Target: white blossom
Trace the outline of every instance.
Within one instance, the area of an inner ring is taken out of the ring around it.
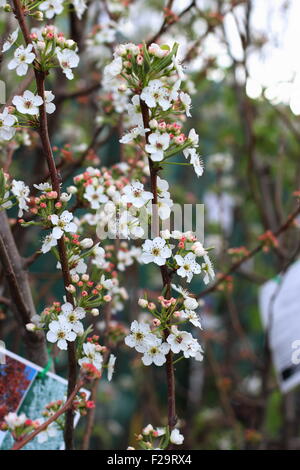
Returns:
[[[170,141],[170,137],[168,133],[162,133],[164,134],[157,133],[153,133],[149,135],[148,141],[149,143],[145,145],[145,150],[151,155],[151,159],[154,161],[159,161],[163,160],[164,156],[164,151],[169,148]]]
[[[186,93],[182,92],[180,93],[180,97],[181,103],[182,103],[185,110],[185,112],[188,117],[191,117],[190,109],[191,107],[191,97]]]
[[[162,366],[166,361],[166,356],[170,349],[170,345],[158,338],[154,336],[153,341],[146,345],[146,346],[142,360],[143,364],[147,366],[151,365],[153,363],[158,366]]]
[[[22,113],[23,114],[36,115],[40,112],[38,107],[43,104],[43,99],[38,95],[34,95],[30,90],[26,90],[21,97],[18,95],[13,98],[12,102],[16,107],[18,112]]]
[[[115,364],[116,360],[116,356],[114,354],[110,354],[109,360],[107,366],[107,373],[108,381],[111,381],[114,371]]]
[[[207,284],[211,281],[210,280],[214,279],[215,275],[212,263],[211,263],[210,259],[206,254],[204,257],[204,263],[201,264],[202,271],[205,274],[203,280],[205,284]]]
[[[148,84],[142,91],[140,96],[142,100],[146,102],[146,103],[149,108],[153,108],[159,105],[164,111],[168,110],[171,106],[170,95],[169,90],[163,86],[163,82],[160,80],[151,80]]]
[[[188,310],[183,310],[181,313],[181,317],[190,321],[193,325],[202,329],[201,323],[199,318],[197,314],[194,310],[190,310],[186,309]]]
[[[0,140],[4,140],[7,141],[11,139],[15,134],[16,130],[16,128],[14,127],[17,122],[17,118],[8,112],[8,108],[6,106],[1,114],[0,112]]]
[[[23,217],[23,213],[24,209],[25,211],[29,209],[27,202],[29,202],[30,198],[28,197],[30,192],[29,187],[25,185],[24,181],[19,181],[13,180],[11,190],[15,197],[17,198],[19,207],[18,217]]]
[[[99,209],[100,205],[108,201],[108,197],[104,193],[104,187],[99,185],[96,187],[92,185],[88,185],[85,190],[83,197],[89,201],[92,209]]]
[[[104,68],[104,81],[107,81],[113,78],[121,73],[123,65],[122,58],[120,57],[116,57],[113,61]]]
[[[88,342],[87,342],[83,344],[83,357],[78,360],[79,365],[81,366],[84,364],[92,363],[97,369],[101,371],[102,368],[103,358],[102,354],[97,350],[97,346],[95,344]]]
[[[55,98],[54,94],[50,91],[45,91],[44,95],[46,112],[49,114],[51,114],[55,111],[56,107],[54,103],[52,103],[53,99]]]
[[[166,240],[160,237],[156,237],[152,240],[146,240],[142,247],[143,251],[141,258],[142,262],[146,264],[153,262],[160,266],[164,265],[166,263],[166,259],[172,255],[171,249],[166,245]]]
[[[86,9],[87,9],[87,5],[85,0],[72,0],[72,2],[74,6],[76,14],[78,18],[78,19],[82,19],[83,14]]]
[[[51,19],[56,15],[58,15],[63,12],[63,6],[64,0],[46,0],[39,5],[39,10],[43,11],[45,16],[47,19]]]
[[[35,59],[35,55],[32,51],[33,49],[33,45],[29,44],[26,48],[22,45],[16,49],[14,53],[14,57],[8,64],[8,69],[11,70],[16,69],[16,72],[18,76],[25,76],[28,70],[28,65],[32,63]]]
[[[50,219],[54,227],[52,231],[52,234],[54,238],[59,239],[63,236],[65,231],[66,232],[75,233],[77,230],[77,225],[73,222],[71,222],[73,218],[73,214],[66,210],[65,209],[59,217],[57,214],[51,214]]]
[[[187,349],[192,339],[192,335],[188,332],[184,331],[179,331],[177,327],[178,326],[172,325],[171,330],[171,334],[169,334],[167,338],[167,342],[170,346],[172,352],[176,354]]]
[[[17,29],[10,34],[6,40],[3,45],[2,52],[3,53],[9,50],[12,45],[14,44],[17,39],[19,32],[19,27],[17,27]]]
[[[61,50],[60,48],[57,48],[57,57],[63,72],[69,80],[73,79],[74,75],[71,69],[77,67],[79,62],[79,57],[75,51],[70,49],[65,49]]]
[[[72,304],[69,302],[67,302],[61,305],[62,314],[65,318],[73,331],[78,335],[81,335],[83,332],[83,325],[80,320],[81,320],[86,317],[85,312],[85,310],[81,307],[76,307],[74,308]]]
[[[51,234],[47,235],[44,240],[41,249],[42,253],[44,253],[44,254],[50,251],[52,248],[53,247],[57,245],[57,240],[54,236],[53,238],[52,232]]]
[[[140,136],[145,136],[146,132],[150,130],[148,129],[143,127],[143,125],[140,125],[132,129],[122,137],[119,141],[119,142],[124,144],[132,142]]]
[[[155,340],[156,337],[152,334],[149,325],[145,323],[139,323],[138,321],[134,320],[131,324],[130,330],[131,334],[125,337],[124,341],[126,345],[132,348],[135,348],[138,352],[143,353],[146,351],[148,344]]]
[[[175,256],[175,260],[177,264],[179,267],[176,272],[180,276],[184,278],[186,277],[188,282],[192,281],[193,274],[198,274],[201,272],[201,268],[199,264],[196,262],[196,258],[195,254],[191,253],[189,253],[183,257],[181,255],[177,255]]]
[[[184,440],[184,436],[180,433],[178,429],[176,429],[176,428],[172,430],[170,437],[170,442],[173,444],[177,445],[181,445],[182,444]]]
[[[153,198],[153,194],[151,192],[147,191],[144,190],[144,185],[138,181],[135,181],[130,184],[124,187],[123,190],[124,194],[122,197],[122,201],[125,203],[132,203],[134,207],[140,208],[144,206],[146,204]]]
[[[76,338],[76,333],[72,330],[70,325],[66,319],[64,315],[59,315],[57,320],[50,322],[49,326],[49,330],[47,333],[46,337],[48,341],[53,343],[57,343],[58,348],[63,350],[67,350],[67,341],[73,342]]]
[[[23,425],[27,419],[27,416],[23,413],[19,415],[16,414],[18,413],[13,412],[9,412],[4,418],[4,420],[11,431],[18,427]]]

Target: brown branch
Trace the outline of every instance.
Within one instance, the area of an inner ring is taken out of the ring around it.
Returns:
[[[71,408],[73,403],[73,400],[80,389],[83,386],[84,382],[83,380],[80,380],[75,386],[72,392],[63,406],[51,417],[31,433],[20,442],[15,443],[11,450],[19,450],[25,446],[29,442],[34,438],[41,432],[45,430],[51,423],[57,420],[60,416]]]
[[[244,256],[240,258],[237,262],[233,263],[229,269],[219,277],[217,281],[214,284],[198,294],[197,298],[201,298],[212,292],[216,290],[219,285],[224,281],[225,281],[227,277],[239,269],[240,266],[246,261],[252,258],[264,248],[265,244],[266,243],[262,242]],[[288,217],[285,222],[281,225],[279,229],[272,234],[277,237],[286,231],[291,225],[294,221],[296,217],[300,214],[300,206],[298,206]]]
[[[39,64],[35,59],[34,64],[34,70],[38,95],[43,99],[43,103],[39,109],[39,133],[45,158],[47,162],[53,189],[56,191],[59,199],[60,195],[60,177],[57,170],[49,138],[48,125],[45,102],[45,84],[46,72],[40,70]],[[58,250],[62,271],[66,297],[67,301],[74,305],[73,295],[68,292],[66,288],[71,282],[71,278],[68,264],[66,246],[63,238],[58,240]],[[68,342],[68,397],[70,396],[76,384],[77,372],[77,367],[74,342]],[[31,43],[30,34],[24,16],[24,12],[20,0],[12,0],[14,13],[18,21],[25,40],[27,44]],[[66,414],[65,441],[66,449],[73,449],[73,429],[74,413],[71,408]]]
[[[196,6],[196,1],[192,0],[191,4],[186,7],[178,16],[177,14],[177,19],[174,18],[174,19],[168,22],[165,18],[158,32],[150,38],[147,42],[147,46],[148,46],[152,43],[157,41],[160,37],[163,34],[174,24],[176,23],[187,13],[194,7]]]
[[[176,409],[175,379],[174,375],[173,354],[170,350],[166,357],[167,392],[168,414],[168,424],[170,432],[172,431],[177,422]],[[158,208],[157,175],[159,167],[153,163],[151,159],[149,158],[151,189],[153,195],[152,204],[152,224],[154,237],[159,235],[159,225]],[[164,289],[165,289],[165,298],[170,298],[171,294],[171,274],[166,265],[160,266],[160,270]],[[149,128],[149,109],[146,103],[140,99],[144,128]],[[146,131],[146,142],[148,142],[150,131]],[[169,333],[168,328],[164,332],[165,340]],[[168,447],[171,449],[172,445]]]

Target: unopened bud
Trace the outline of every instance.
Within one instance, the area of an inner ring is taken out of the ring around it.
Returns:
[[[92,316],[94,316],[94,317],[99,315],[99,310],[97,308],[93,308],[91,311]]]

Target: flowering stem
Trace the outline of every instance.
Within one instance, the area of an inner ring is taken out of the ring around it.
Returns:
[[[51,423],[55,421],[64,413],[72,407],[73,401],[76,395],[85,382],[81,379],[75,386],[72,392],[67,400],[63,406],[51,417],[31,433],[20,442],[15,443],[11,450],[19,450],[35,437],[41,432],[45,430]]]
[[[168,411],[168,421],[169,431],[171,432],[177,422],[176,411],[175,379],[174,375],[173,358],[173,354],[171,350],[166,356],[167,393]],[[152,204],[153,208],[152,213],[152,223],[153,235],[154,237],[159,236],[159,218],[157,208],[158,197],[157,188],[157,174],[160,168],[149,158],[150,179],[151,185],[151,190],[153,195]],[[162,282],[163,280],[164,297],[168,300],[171,296],[171,275],[166,265],[160,267]],[[149,109],[146,103],[140,99],[141,109],[144,127],[149,129]],[[164,335],[165,339],[169,334],[168,329],[164,329]],[[146,138],[146,142],[148,142],[150,131],[145,134]]]
[[[45,100],[45,82],[46,72],[39,69],[39,64],[34,61],[34,70],[38,95],[43,99],[43,103],[39,108],[39,133],[44,154],[47,162],[53,190],[57,192],[58,201],[60,197],[60,185],[61,181],[56,166],[52,150],[49,136]],[[67,291],[66,287],[71,283],[71,279],[67,257],[67,253],[65,243],[63,238],[58,240],[58,249],[61,266],[66,297],[67,301],[74,305],[73,295]],[[75,346],[74,342],[68,342],[68,397],[70,397],[75,386],[77,377],[77,366],[76,361]],[[25,40],[26,44],[31,43],[29,31],[25,21],[23,8],[19,0],[12,0],[14,12],[19,24]],[[67,450],[73,449],[73,432],[74,412],[70,408],[66,414],[65,437],[65,445]]]

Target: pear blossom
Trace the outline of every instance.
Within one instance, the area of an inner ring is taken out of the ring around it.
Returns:
[[[6,106],[1,114],[0,112],[0,141],[3,140],[7,141],[11,139],[14,135],[16,131],[16,128],[14,127],[17,122],[17,118],[11,114],[9,112],[7,107]]]
[[[61,50],[60,48],[57,48],[56,52],[58,60],[63,72],[69,80],[73,79],[74,75],[71,69],[77,67],[79,62],[79,57],[75,51],[70,49],[65,49]]]
[[[146,152],[150,154],[150,158],[154,161],[159,161],[163,160],[164,156],[164,151],[169,148],[170,141],[170,137],[168,133],[162,133],[164,134],[157,133],[153,133],[149,135],[148,140],[149,144],[146,144],[145,148]]]
[[[84,364],[92,363],[97,369],[101,371],[103,362],[103,357],[101,353],[97,349],[97,347],[94,343],[86,342],[83,345],[83,354],[84,356],[78,360],[79,365],[81,366]]]
[[[182,444],[184,440],[184,436],[180,433],[178,429],[176,429],[176,428],[172,430],[170,437],[170,442],[173,444],[177,445],[181,445]]]
[[[29,209],[27,203],[30,200],[29,195],[30,191],[28,185],[27,187],[23,181],[19,181],[13,180],[11,190],[14,195],[17,199],[19,207],[18,217],[23,217],[23,213],[24,209],[25,211]]]
[[[33,186],[40,191],[44,192],[42,193],[48,193],[46,192],[52,191],[52,185],[50,183],[46,182],[43,183],[35,184]]]
[[[58,348],[62,350],[67,350],[67,341],[73,342],[76,338],[76,333],[72,330],[71,326],[67,320],[64,315],[59,315],[57,320],[55,320],[49,323],[49,330],[47,333],[46,337],[48,341],[53,343],[57,343]]]
[[[153,341],[152,341],[146,345],[144,353],[142,357],[142,361],[144,365],[148,366],[153,363],[158,366],[162,366],[166,361],[166,354],[168,354],[170,350],[170,346],[168,343],[164,342],[159,338],[154,336]]]
[[[159,197],[162,198],[168,198],[170,197],[170,193],[168,191],[169,187],[169,183],[158,176],[157,177],[157,192]]]
[[[189,358],[191,357],[198,361],[202,361],[203,359],[203,350],[201,346],[196,339],[192,337],[190,342],[188,343],[183,351],[183,354],[185,358]]]
[[[54,238],[59,239],[63,236],[65,231],[66,232],[75,233],[77,230],[77,225],[73,222],[71,222],[73,218],[73,214],[66,210],[64,211],[63,211],[61,215],[53,214],[50,217],[51,222],[54,226],[53,231],[52,229],[52,234]]]
[[[125,337],[124,341],[127,346],[134,348],[140,353],[144,353],[147,348],[149,342],[155,341],[156,336],[151,333],[150,326],[146,323],[139,323],[138,321],[134,320],[131,324],[130,330],[131,334]]]
[[[205,284],[207,284],[211,281],[210,280],[214,279],[215,275],[214,271],[213,266],[210,259],[206,254],[204,257],[204,263],[201,264],[202,271],[205,274],[203,280]]]
[[[199,142],[199,136],[196,132],[194,128],[192,128],[189,132],[188,136],[188,140],[192,142],[193,147],[197,147]]]
[[[52,248],[53,247],[57,245],[57,239],[54,237],[53,237],[52,233],[51,233],[44,238],[43,243],[41,249],[42,253],[44,253],[44,254],[50,251]]]
[[[49,114],[51,114],[55,111],[56,107],[54,103],[52,103],[53,99],[55,98],[54,94],[50,91],[45,91],[44,95],[46,112]]]
[[[18,96],[18,95],[13,98],[12,102],[16,107],[18,112],[22,114],[36,115],[40,112],[38,107],[43,104],[43,99],[38,95],[34,95],[30,90],[26,90],[23,94],[22,96]]]
[[[135,181],[130,184],[124,187],[123,190],[124,194],[122,197],[122,201],[125,203],[132,203],[134,207],[140,208],[142,207],[152,199],[153,199],[153,195],[151,192],[147,191],[144,190],[144,185],[138,181]]]
[[[189,253],[183,257],[180,255],[175,255],[175,260],[177,264],[179,267],[176,272],[180,276],[184,278],[186,277],[187,279],[187,283],[191,281],[194,274],[199,274],[201,271],[201,266],[196,262],[196,258],[195,254],[191,253]]]
[[[115,364],[116,360],[116,356],[114,354],[110,354],[109,360],[107,366],[107,373],[108,381],[111,381],[114,371]]]
[[[108,197],[104,194],[104,187],[99,185],[96,187],[92,185],[88,185],[85,190],[83,197],[89,201],[92,209],[99,209],[100,205],[108,201]]]
[[[171,209],[172,205],[173,207],[173,201],[169,198],[158,198],[157,204],[158,208],[158,214],[161,219],[164,220],[168,219],[170,217]]]
[[[83,332],[83,326],[81,322],[79,321],[86,317],[85,311],[82,307],[78,307],[74,308],[72,304],[69,302],[65,302],[67,303],[62,304],[61,309],[63,317],[64,316],[71,328],[76,334],[81,335]]]
[[[33,45],[29,44],[26,48],[22,45],[16,49],[14,53],[14,57],[8,64],[8,69],[11,70],[16,69],[16,72],[18,76],[25,76],[28,70],[28,65],[32,63],[35,59],[35,55],[32,51],[33,49]]]
[[[72,255],[69,259],[68,261],[70,269],[70,273],[71,275],[80,274],[85,274],[87,270],[87,265],[82,258],[78,255]],[[57,266],[56,264],[57,269],[61,269],[61,263],[57,261]]]
[[[18,413],[13,412],[9,412],[4,418],[4,420],[11,431],[18,427],[24,425],[27,419],[28,419],[26,415],[23,413],[19,415],[16,414]]]
[[[126,107],[128,114],[130,118],[130,123],[131,121],[133,125],[134,124],[141,126],[143,125],[143,121],[141,111],[140,103],[140,99],[139,95],[134,95],[131,100],[131,104],[130,102]]]
[[[159,45],[155,43],[151,43],[148,49],[149,54],[153,55],[158,58],[162,58],[165,57],[169,53],[168,49],[162,49]]]
[[[75,9],[76,14],[78,18],[78,19],[82,19],[83,14],[86,9],[87,9],[87,5],[85,0],[72,0],[73,5]]]
[[[145,136],[146,132],[150,130],[148,129],[143,127],[143,125],[140,125],[132,129],[122,137],[119,141],[119,142],[124,144],[132,142],[140,136]]]
[[[190,109],[191,107],[191,97],[186,93],[182,92],[180,93],[180,97],[181,103],[182,103],[185,110],[185,112],[188,117],[191,117]]]
[[[202,329],[201,323],[199,317],[195,311],[193,310],[188,310],[188,309],[181,312],[181,317],[190,321],[193,325]]]
[[[174,56],[173,55],[172,60],[174,67],[176,70],[180,79],[181,80],[185,80],[186,77],[182,66],[180,62],[176,56]]]
[[[191,157],[190,161],[194,168],[194,170],[197,176],[202,176],[204,170],[202,162],[199,156],[196,152],[192,152],[190,153]],[[191,149],[194,150],[196,149]]]
[[[16,42],[19,32],[19,27],[17,27],[17,29],[10,34],[4,43],[2,49],[2,53],[3,53],[9,50],[12,45]]]
[[[43,12],[44,12],[45,16],[47,19],[51,19],[56,15],[58,15],[63,12],[63,6],[64,0],[46,0],[39,5],[39,10]]]
[[[203,246],[201,242],[197,241],[192,245],[191,249],[196,255],[197,256],[203,256],[207,254],[207,251]]]
[[[188,332],[184,331],[179,331],[177,327],[178,326],[172,325],[171,330],[171,334],[169,334],[167,338],[167,342],[170,346],[172,352],[176,354],[187,349],[192,339],[192,335]]]
[[[168,110],[171,106],[170,96],[169,91],[163,84],[162,80],[150,80],[148,84],[142,91],[140,98],[147,103],[148,108],[153,108],[159,105],[164,111]]]
[[[143,252],[141,258],[142,262],[146,264],[153,262],[160,266],[164,265],[166,263],[166,259],[170,257],[172,253],[171,249],[166,245],[166,240],[160,237],[155,237],[154,240],[146,240],[142,246]]]
[[[104,68],[104,76],[106,81],[120,74],[122,70],[123,64],[122,58],[120,57],[116,57],[113,61]]]

